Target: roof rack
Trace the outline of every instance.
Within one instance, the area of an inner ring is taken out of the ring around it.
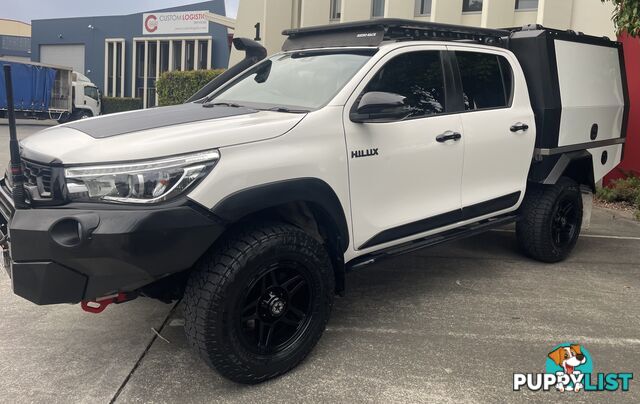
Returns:
[[[540,35],[543,33],[548,37],[561,40],[585,43],[610,47],[622,47],[621,43],[615,40],[611,40],[608,36],[595,36],[587,34],[583,32],[572,30],[564,30],[549,28],[539,24],[529,24],[524,26],[505,28],[502,29],[509,31],[511,40],[518,38],[522,38],[525,35],[532,33],[535,35]]]
[[[282,33],[288,37],[283,46],[283,51],[307,49],[317,47],[340,46],[378,46],[385,41],[420,40],[435,40],[472,41],[495,46],[504,46],[504,38],[510,36],[510,31],[506,30],[490,29],[448,24],[414,21],[415,20],[382,18],[378,19],[345,23],[324,25],[286,30]]]

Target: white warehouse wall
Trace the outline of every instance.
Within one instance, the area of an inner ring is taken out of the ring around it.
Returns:
[[[330,21],[330,10],[331,0],[303,0],[300,2],[301,6],[301,26],[327,25]]]
[[[434,0],[432,4],[432,21],[435,22],[447,23],[456,24],[460,24],[461,20],[462,12],[462,0]]]
[[[414,18],[415,14],[415,5],[413,1],[407,0],[385,0],[385,17],[398,18],[410,19]]]
[[[513,25],[515,10],[515,0],[484,0],[481,22],[481,26],[486,27],[493,28],[508,27]]]
[[[574,0],[539,0],[537,23],[551,28],[562,29],[568,29],[571,24],[571,19]]]
[[[611,19],[615,7],[609,2],[604,4],[600,1],[582,0],[574,0],[574,3],[570,28],[576,31],[598,36],[606,36],[612,39],[616,38],[615,29]]]
[[[372,10],[372,1],[366,0],[342,0],[342,9],[341,20],[342,22],[349,21],[365,20],[371,18]]]
[[[611,17],[614,7],[609,3],[604,4],[599,0],[539,0],[538,10],[515,10],[515,0],[484,0],[482,12],[462,13],[462,0],[432,0],[431,15],[415,16],[415,0],[385,0],[385,17],[404,18],[436,22],[495,28],[517,26],[536,23],[557,29],[581,31],[587,34],[615,38],[615,32]],[[240,0],[234,36],[254,38],[256,24],[261,23],[261,43],[267,48],[269,55],[278,52],[285,38],[281,34],[282,30],[302,26],[324,25],[330,23],[329,19],[331,0]],[[357,21],[371,18],[372,0],[341,0],[341,22]],[[242,53],[232,50],[230,65],[237,63],[242,57]]]

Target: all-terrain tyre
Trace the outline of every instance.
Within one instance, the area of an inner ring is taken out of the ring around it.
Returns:
[[[248,226],[241,228],[227,236],[199,261],[188,281],[185,293],[185,329],[188,341],[210,367],[214,368],[225,377],[238,383],[255,384],[280,375],[297,366],[310,352],[319,340],[327,324],[333,304],[334,288],[334,276],[330,259],[322,243],[295,226],[277,223]]]
[[[583,211],[582,198],[579,185],[569,178],[561,177],[555,185],[548,185],[530,184],[521,209],[521,218],[516,225],[516,235],[520,249],[528,256],[543,262],[552,263],[564,260],[571,252],[575,246],[581,230]]]

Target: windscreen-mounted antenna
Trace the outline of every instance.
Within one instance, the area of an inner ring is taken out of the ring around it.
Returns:
[[[185,102],[193,102],[202,99],[232,79],[240,73],[248,68],[264,59],[267,55],[266,49],[258,42],[245,38],[233,38],[233,45],[237,50],[245,52],[245,58],[241,61],[212,80]]]
[[[30,208],[26,202],[26,194],[24,186],[24,181],[22,165],[16,128],[16,121],[14,103],[11,70],[11,66],[7,64],[3,66],[5,81],[7,105],[7,112],[9,124],[10,138],[9,144],[10,152],[10,171],[12,187],[12,193],[14,204],[16,209],[25,209]]]

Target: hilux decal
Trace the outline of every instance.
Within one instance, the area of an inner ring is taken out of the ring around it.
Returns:
[[[366,157],[375,156],[379,155],[378,148],[374,148],[372,149],[360,150],[352,151],[351,154],[351,158],[355,158]]]

